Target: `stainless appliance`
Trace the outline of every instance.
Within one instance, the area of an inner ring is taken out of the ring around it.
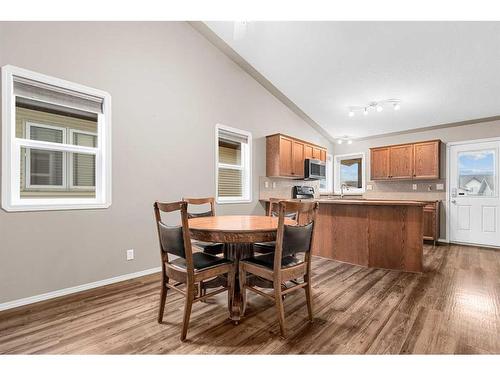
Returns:
[[[292,198],[295,199],[313,199],[314,197],[314,188],[310,186],[294,186],[292,190]]]
[[[305,159],[304,172],[304,179],[311,180],[318,180],[326,178],[326,163],[322,161],[315,159]]]

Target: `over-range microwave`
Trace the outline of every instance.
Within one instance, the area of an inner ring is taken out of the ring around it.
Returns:
[[[313,180],[318,180],[326,178],[326,163],[322,161],[315,159],[305,159],[304,174],[304,179]]]

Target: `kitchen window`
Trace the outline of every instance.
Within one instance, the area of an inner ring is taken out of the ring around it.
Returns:
[[[252,137],[249,132],[221,125],[216,125],[216,181],[217,203],[242,203],[251,201],[251,159]]]
[[[363,194],[365,191],[365,153],[352,153],[354,154],[335,155],[334,160],[334,190],[335,194],[341,194],[341,187],[344,186],[343,194]]]
[[[87,208],[108,208],[111,202],[110,96],[105,92],[11,66],[3,66],[2,71],[2,111],[4,115],[2,123],[2,207],[8,211],[51,210]]]

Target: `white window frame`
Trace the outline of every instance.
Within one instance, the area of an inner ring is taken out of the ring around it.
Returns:
[[[344,191],[344,195],[359,195],[365,193],[366,189],[366,154],[363,152],[358,152],[356,153],[342,154],[334,156],[334,194],[341,194],[340,177],[340,161],[347,159],[351,159],[361,157],[362,161],[362,188],[349,188]]]
[[[325,169],[326,189],[322,189],[320,184],[319,192],[322,194],[329,194],[333,193],[333,156],[330,154],[326,154]]]
[[[25,158],[25,185],[26,189],[41,189],[60,190],[64,190],[67,185],[67,161],[65,156],[63,152],[63,163],[62,168],[63,174],[62,185],[37,185],[31,184],[31,149],[27,147]],[[25,123],[26,139],[31,139],[30,135],[31,131],[31,127],[35,127],[51,129],[58,130],[62,131],[63,135],[63,143],[67,138],[67,129],[63,127],[56,126],[38,123],[28,121]]]
[[[222,204],[248,203],[252,202],[252,134],[247,131],[230,127],[222,124],[216,124],[215,129],[215,187],[216,203]],[[241,155],[241,164],[237,166],[231,164],[219,163],[219,130],[224,130],[245,136],[247,139],[247,144],[242,144]],[[239,197],[218,197],[218,175],[219,168],[234,169],[241,170],[243,173],[243,195]]]
[[[103,91],[9,65],[2,66],[2,208],[6,211],[28,211],[108,208],[111,204],[111,98],[109,94]],[[102,99],[103,113],[97,113],[98,129],[98,143],[96,148],[32,140],[16,137],[16,114],[14,88],[14,76],[20,77],[80,93],[97,97]],[[21,198],[20,185],[21,174],[20,169],[21,147],[75,153],[83,153],[96,155],[96,190],[95,197],[69,197]]]
[[[69,186],[70,190],[75,191],[93,191],[96,189],[88,186],[78,186],[73,184],[73,178],[74,174],[73,165],[73,159],[74,153],[70,153],[68,162],[69,164],[68,178],[69,180]],[[94,132],[85,131],[74,129],[69,129],[69,142],[67,143],[73,144],[74,140],[73,141],[73,136],[75,133],[80,134],[92,135],[97,137],[99,135]]]

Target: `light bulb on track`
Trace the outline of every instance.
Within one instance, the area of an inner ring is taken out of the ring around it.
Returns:
[[[400,109],[400,103],[397,102],[393,104],[393,108],[396,112],[397,111]]]
[[[337,142],[339,145],[343,143],[343,142],[340,138]]]
[[[352,110],[350,110],[348,115],[350,116],[348,117],[353,117],[354,115],[354,111]]]
[[[352,140],[349,139],[347,142],[347,144],[350,144],[348,145],[352,144]]]
[[[379,104],[376,108],[377,112],[382,112],[383,111],[383,107]]]
[[[368,109],[366,108],[364,108],[363,113],[363,115],[367,116],[368,114]]]

